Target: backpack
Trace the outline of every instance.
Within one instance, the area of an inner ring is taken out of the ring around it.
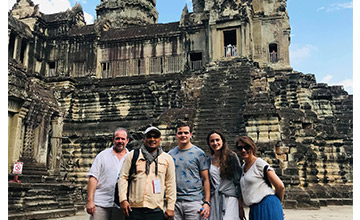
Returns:
[[[136,166],[136,162],[139,156],[139,153],[140,149],[136,148],[138,149],[134,149],[134,152],[133,157],[131,161],[131,166],[129,171],[128,182],[127,199],[129,196],[129,187],[131,182],[133,178],[132,175],[137,173]],[[120,206],[119,195],[118,186],[118,182],[116,182],[115,189],[114,199],[114,203],[119,206]]]

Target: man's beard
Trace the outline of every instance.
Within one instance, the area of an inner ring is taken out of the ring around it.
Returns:
[[[114,148],[114,150],[118,153],[122,152],[124,150],[125,146],[123,145],[115,145]]]

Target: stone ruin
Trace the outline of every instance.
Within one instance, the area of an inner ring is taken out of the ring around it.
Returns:
[[[286,186],[284,206],[288,208],[317,208],[331,204],[342,205],[352,204],[353,180],[353,137],[352,122],[353,96],[344,91],[343,87],[317,83],[314,75],[294,71],[289,64],[290,27],[285,0],[262,1],[258,0],[193,0],[193,12],[189,12],[185,5],[179,22],[161,24],[157,22],[156,0],[102,0],[96,9],[97,19],[94,24],[86,25],[81,5],[77,4],[70,10],[54,14],[43,14],[31,0],[18,0],[8,15],[8,166],[9,180],[13,178],[12,170],[14,162],[19,160],[24,162],[23,174],[19,176],[21,183],[8,182],[9,219],[39,219],[72,215],[86,203],[87,173],[96,155],[105,148],[110,147],[113,131],[120,126],[128,129],[130,138],[129,149],[136,147],[142,142],[142,133],[148,125],[158,126],[164,135],[162,144],[166,152],[176,145],[175,126],[178,121],[190,121],[194,126],[194,143],[210,154],[205,138],[211,129],[220,129],[226,134],[230,147],[234,150],[234,140],[237,135],[248,135],[256,141],[259,148],[259,155],[271,164]]]

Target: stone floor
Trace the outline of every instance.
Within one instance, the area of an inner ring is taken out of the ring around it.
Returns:
[[[326,207],[321,207],[321,209],[317,210],[312,210],[292,209],[285,209],[285,220],[352,220],[353,218],[353,206],[328,206]],[[89,216],[85,211],[81,211],[76,214],[76,216],[75,216],[64,218],[51,219],[54,220],[89,220]],[[244,211],[248,212],[248,208]]]

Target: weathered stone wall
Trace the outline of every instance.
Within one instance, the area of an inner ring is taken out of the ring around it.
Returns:
[[[101,21],[106,20],[110,21],[111,27],[125,27],[137,25],[153,24],[157,22],[158,14],[156,7],[156,0],[121,0],[123,1],[115,0],[102,0],[96,9],[97,13],[98,20]]]
[[[58,185],[72,183],[64,192],[73,194],[70,200],[76,203],[86,200],[87,173],[95,157],[102,150],[111,146],[112,132],[119,126],[129,129],[130,149],[139,146],[142,141],[142,133],[148,125],[158,126],[163,132],[162,144],[166,152],[176,145],[175,126],[177,121],[184,119],[194,124],[194,143],[210,154],[205,138],[211,129],[221,129],[226,135],[230,147],[234,150],[234,140],[237,135],[249,135],[257,142],[260,156],[269,162],[286,185],[285,207],[319,207],[319,205],[352,203],[352,102],[352,95],[348,95],[342,87],[316,83],[314,75],[294,72],[289,65],[288,45],[290,32],[285,1],[223,1],[193,0],[194,13],[189,13],[185,6],[180,22],[165,24],[153,24],[156,20],[140,26],[133,26],[138,20],[132,18],[134,10],[150,14],[150,20],[155,18],[155,1],[125,1],[119,5],[113,1],[102,1],[97,10],[102,14],[94,25],[85,25],[81,8],[78,4],[71,10],[49,15],[42,14],[30,0],[20,0],[14,6],[9,16],[9,90],[8,95],[9,143],[9,173],[13,162],[19,159],[27,161],[22,179],[28,184],[23,187],[11,183],[12,193],[8,196],[17,198],[9,209],[15,218],[18,210],[34,212],[36,205],[30,201],[47,197],[49,205],[57,202],[59,198],[48,196],[53,192],[47,191],[35,198],[28,187],[36,186],[41,191],[42,184],[49,182]],[[112,13],[121,11],[125,6],[129,7],[121,15],[124,19],[118,29],[109,21],[114,18]],[[269,52],[272,47],[277,49],[276,62],[270,61]],[[47,205],[46,210],[57,209]],[[128,20],[134,22],[126,28]],[[228,55],[227,44],[232,48]]]
[[[295,72],[278,72],[258,69],[250,62],[245,59],[219,62],[204,69],[194,72],[186,72],[161,76],[142,76],[108,80],[94,80],[65,82],[54,84],[63,110],[67,112],[64,122],[63,141],[63,156],[64,166],[70,180],[75,182],[85,190],[87,181],[86,175],[96,154],[107,147],[111,146],[112,133],[117,126],[128,127],[130,134],[130,149],[141,144],[143,130],[150,125],[159,126],[164,135],[162,143],[165,150],[173,148],[176,144],[174,133],[177,120],[190,120],[194,125],[194,143],[209,153],[205,138],[210,129],[222,129],[227,136],[230,146],[234,151],[234,140],[236,135],[250,135],[259,145],[259,156],[264,157],[275,169],[287,187],[286,199],[288,207],[302,207],[319,206],[321,202],[329,202],[329,198],[343,198],[337,202],[347,203],[346,198],[352,198],[352,117],[352,98],[341,88],[316,83],[314,76]],[[295,197],[302,194],[307,196]]]

